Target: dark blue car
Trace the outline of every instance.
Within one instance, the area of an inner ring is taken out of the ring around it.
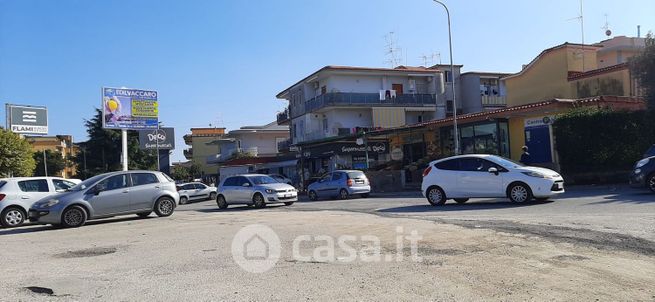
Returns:
[[[655,193],[655,145],[653,145],[645,154],[643,159],[637,162],[630,176],[630,186],[637,187],[641,188],[645,187],[649,189]]]

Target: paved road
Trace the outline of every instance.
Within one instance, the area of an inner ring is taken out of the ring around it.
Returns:
[[[314,211],[333,210],[366,213],[389,217],[407,217],[453,224],[475,228],[488,228],[506,232],[529,234],[561,241],[595,246],[601,248],[626,250],[655,255],[655,194],[622,186],[582,186],[569,188],[567,192],[548,202],[517,204],[501,199],[473,199],[465,204],[457,204],[451,201],[445,205],[438,207],[430,206],[420,193],[408,192],[393,194],[375,194],[368,198],[355,198],[347,200],[328,200],[310,201],[305,198],[292,206],[268,206],[270,211]],[[213,202],[207,201],[180,207],[179,211],[213,211],[216,207]],[[227,210],[236,211],[251,210],[247,207],[235,206]]]

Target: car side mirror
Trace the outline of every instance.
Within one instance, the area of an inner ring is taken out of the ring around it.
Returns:
[[[499,175],[499,172],[497,168],[495,167],[490,167],[488,170],[488,172],[496,175]]]

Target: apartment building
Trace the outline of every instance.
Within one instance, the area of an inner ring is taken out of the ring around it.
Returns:
[[[215,154],[220,151],[216,145],[208,144],[213,141],[222,137],[225,136],[225,128],[210,127],[206,128],[191,128],[191,133],[184,135],[184,141],[190,148],[185,149],[183,152],[186,159],[200,165],[203,178],[207,180],[212,177],[216,177],[218,174],[218,166],[207,164],[207,157]]]
[[[73,137],[70,135],[58,135],[54,136],[25,136],[26,140],[32,145],[34,152],[41,152],[45,150],[56,151],[60,153],[64,159],[69,160],[69,165],[64,168],[57,176],[66,178],[70,178],[76,175],[76,167],[73,162],[73,159],[77,154],[79,150],[77,145],[73,143]]]

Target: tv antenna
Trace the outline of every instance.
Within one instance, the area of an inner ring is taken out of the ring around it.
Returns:
[[[609,37],[611,36],[612,32],[610,29],[609,23],[608,20],[608,14],[604,14],[605,18],[605,23],[603,27],[600,27],[605,30],[605,35]]]
[[[401,65],[403,56],[402,53],[402,49],[397,47],[397,38],[395,37],[395,33],[392,31],[385,35],[386,46],[385,47],[385,55],[387,56],[387,60],[384,62],[391,66],[391,69]]]
[[[567,20],[568,21],[573,20],[577,20],[580,22],[581,40],[582,56],[581,54],[582,60],[582,72],[585,72],[585,62],[584,58],[585,52],[584,46],[585,48],[584,31],[584,23],[583,4],[583,0],[580,0],[580,12],[578,16]]]
[[[436,52],[434,52],[426,56],[425,53],[418,58],[421,59],[423,63],[423,66],[428,67],[434,65],[435,59],[436,58],[438,58],[439,64],[441,64],[441,57],[440,53]]]

